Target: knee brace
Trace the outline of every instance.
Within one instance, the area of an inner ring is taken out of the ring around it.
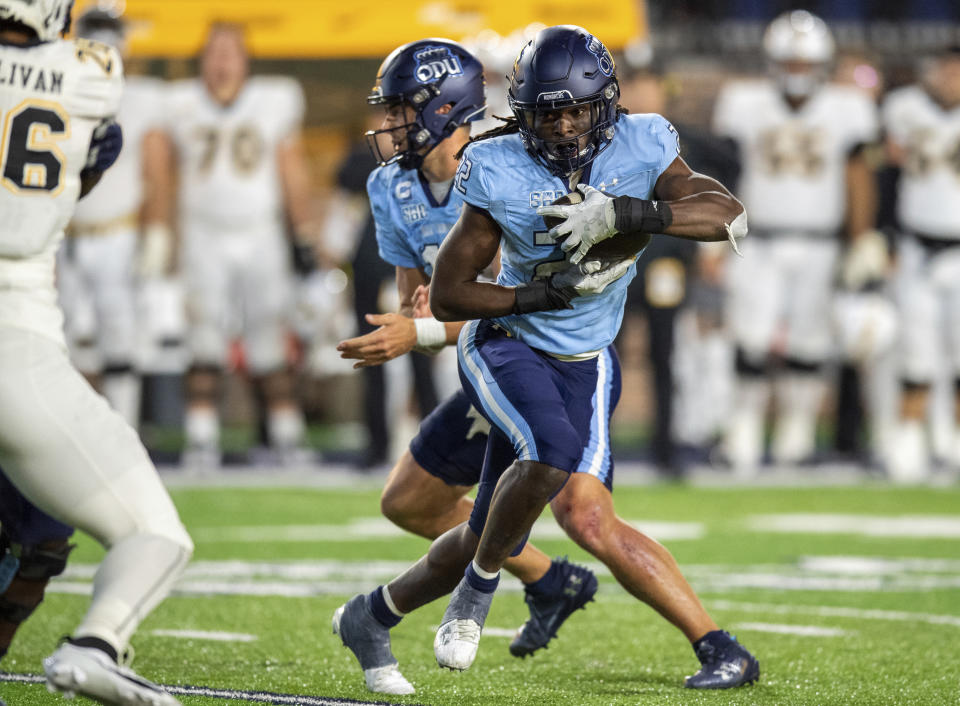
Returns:
[[[32,545],[22,545],[11,542],[5,533],[0,533],[0,658],[6,653],[19,626],[33,613],[43,600],[46,586],[51,578],[61,574],[65,570],[69,555],[76,546],[65,539],[53,540]]]

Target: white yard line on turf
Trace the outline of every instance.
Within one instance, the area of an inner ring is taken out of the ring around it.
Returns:
[[[952,615],[943,615],[904,611],[896,611],[827,606],[810,606],[741,602],[722,600],[711,600],[707,601],[711,608],[719,610],[744,611],[755,613],[815,615],[825,617],[834,617],[911,622],[921,622],[936,625],[944,625],[960,628],[960,616]]]
[[[850,534],[877,537],[911,537],[960,539],[960,515],[911,515],[877,516],[849,514],[799,513],[787,514],[756,515],[747,518],[746,524],[751,530],[760,532],[828,534]]]
[[[839,637],[853,635],[854,632],[836,628],[830,628],[819,626],[766,623],[760,622],[742,622],[734,624],[732,628],[736,630],[742,630],[815,637]]]
[[[151,635],[175,638],[230,642],[252,642],[258,640],[257,636],[245,633],[237,633],[217,631],[183,630],[169,629],[157,629],[149,631]]]
[[[340,525],[282,525],[191,528],[191,535],[196,543],[350,542],[374,539],[381,541],[385,539],[408,539],[412,536],[383,517],[360,517]],[[635,527],[648,535],[662,541],[700,539],[706,530],[701,522],[628,521]],[[539,539],[565,539],[568,537],[552,518],[544,518],[536,523],[532,533]]]
[[[900,592],[960,589],[960,561],[948,559],[899,557],[808,556],[791,563],[773,564],[694,564],[684,566],[684,573],[697,590],[703,592],[765,590],[787,591]],[[322,595],[346,595],[370,590],[371,586],[391,579],[408,568],[407,561],[347,561],[326,559],[299,561],[198,561],[191,564],[174,590],[180,595],[233,595],[299,597]],[[89,564],[70,564],[63,575],[52,582],[49,591],[88,595],[97,566]],[[522,590],[521,583],[505,576],[500,589],[509,592]],[[599,563],[590,562],[586,565],[600,577],[610,576],[609,570]],[[619,589],[604,581],[602,592],[615,599]]]
[[[262,691],[250,691],[191,686],[161,685],[167,692],[177,695],[199,696],[229,700],[271,704],[279,706],[391,706],[391,702],[379,701],[375,702],[359,701],[350,699],[330,698],[305,695],[275,693]],[[43,684],[45,680],[44,676],[29,674],[14,674],[0,672],[0,682],[31,684]]]

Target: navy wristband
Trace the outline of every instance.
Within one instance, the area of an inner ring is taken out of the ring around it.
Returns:
[[[549,280],[538,280],[515,287],[516,300],[513,309],[513,314],[524,314],[539,311],[563,309],[571,308],[569,302],[572,297],[563,291],[552,286]]]
[[[669,227],[673,220],[671,207],[663,201],[641,199],[628,196],[614,197],[615,227],[619,233],[662,233]]]

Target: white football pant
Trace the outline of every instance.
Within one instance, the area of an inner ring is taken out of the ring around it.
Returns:
[[[2,327],[0,337],[0,465],[22,493],[46,513],[91,535],[108,549],[94,579],[93,598],[88,613],[73,635],[99,637],[122,652],[138,624],[168,593],[192,554],[193,544],[135,431],[90,386],[71,364],[65,349],[49,338],[18,328]]]

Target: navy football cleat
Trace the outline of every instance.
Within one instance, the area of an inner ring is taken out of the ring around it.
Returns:
[[[593,600],[598,584],[596,576],[588,569],[558,558],[554,562],[563,574],[562,590],[554,594],[545,596],[534,595],[525,588],[525,601],[529,607],[530,617],[518,631],[509,648],[513,656],[524,658],[535,653],[539,648],[546,648],[551,639],[555,637],[560,627],[571,614]]]
[[[332,620],[332,629],[334,634],[340,637],[342,643],[354,653],[363,671],[367,687],[371,692],[401,695],[414,693],[414,688],[399,671],[398,663],[391,650],[389,629],[378,622],[369,608],[366,595],[361,594],[354,597],[335,611]]]
[[[720,635],[719,639],[712,641],[705,639],[701,641],[695,652],[702,666],[697,673],[685,679],[685,687],[697,689],[728,689],[751,684],[759,679],[760,673],[759,661],[737,641],[735,637],[724,631],[717,631]]]

